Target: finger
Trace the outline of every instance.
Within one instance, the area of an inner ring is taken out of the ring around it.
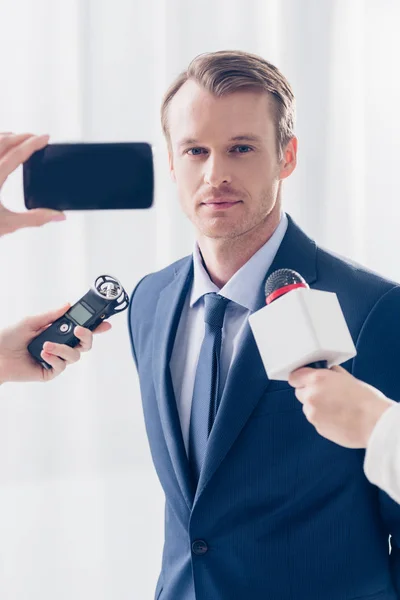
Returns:
[[[11,228],[14,230],[30,227],[39,227],[51,222],[65,221],[66,215],[62,212],[49,209],[33,209],[31,210],[19,213],[8,211],[8,218]]]
[[[315,369],[307,367],[303,367],[296,370],[291,373],[288,380],[289,384],[293,387],[298,388],[304,387],[308,384],[309,378],[315,374]]]
[[[52,342],[45,342],[43,346],[43,350],[48,354],[53,355],[64,360],[68,364],[72,364],[77,362],[80,358],[80,351],[76,348],[72,348],[65,344],[59,344]]]
[[[96,335],[97,334],[104,333],[110,330],[112,327],[111,323],[107,322],[109,321],[105,321],[99,325],[92,333]]]
[[[62,316],[67,312],[71,305],[70,303],[66,303],[66,304],[59,308],[40,315],[29,317],[24,320],[25,325],[31,328],[32,332],[37,333],[44,330],[52,323]]]
[[[6,151],[4,155],[0,155],[0,185],[2,185],[7,177],[20,165],[24,162],[35,152],[43,148],[47,145],[49,139],[49,135],[35,136],[30,136],[26,139],[24,139],[15,145],[12,145],[10,149]]]
[[[88,351],[92,348],[93,340],[93,335],[96,334],[104,333],[110,330],[113,326],[108,322],[102,322],[93,332],[81,326],[77,326],[74,331],[74,335],[80,340],[80,350],[84,352]]]
[[[300,388],[296,388],[295,391],[295,395],[298,400],[301,404],[304,404],[306,400],[305,397],[304,391]]]
[[[92,332],[88,329],[80,326],[77,326],[74,331],[74,335],[81,341],[79,346],[81,351],[85,352],[89,351],[92,347],[93,340],[93,336]]]
[[[41,353],[41,357],[52,367],[53,371],[52,376],[54,377],[62,372],[66,369],[67,363],[63,360],[56,356],[52,354],[42,351]]]
[[[315,408],[311,406],[307,403],[305,403],[302,408],[303,412],[307,419],[312,424],[315,416]]]
[[[330,370],[331,371],[338,373],[345,374],[349,375],[349,373],[343,368],[339,366],[335,365],[331,367]]]
[[[19,134],[15,134],[11,132],[2,132],[0,135],[0,158],[9,150],[19,144],[27,140],[34,137],[34,135],[30,133]]]

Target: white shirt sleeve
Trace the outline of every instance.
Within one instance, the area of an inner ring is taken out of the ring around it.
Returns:
[[[364,469],[366,476],[370,482],[376,485],[389,495],[393,499],[400,504],[400,405],[396,404],[384,412],[375,427],[370,438],[366,452],[364,464]]]

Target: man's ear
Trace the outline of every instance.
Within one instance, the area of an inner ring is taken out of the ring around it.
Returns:
[[[280,172],[280,179],[286,179],[293,172],[296,167],[297,163],[297,156],[298,140],[294,135],[289,141],[284,150],[283,155],[282,164]]]
[[[170,148],[168,149],[168,153],[169,169],[171,178],[173,182],[176,182],[175,172],[174,167],[172,149]]]

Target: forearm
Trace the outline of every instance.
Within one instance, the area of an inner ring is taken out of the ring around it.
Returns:
[[[400,405],[396,404],[385,412],[379,420],[372,433],[367,447],[364,465],[365,474],[370,481],[384,491],[397,502],[400,503]]]

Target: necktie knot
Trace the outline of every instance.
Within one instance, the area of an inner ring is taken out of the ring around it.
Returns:
[[[222,329],[225,313],[229,300],[215,293],[209,293],[204,296],[205,307],[204,316],[205,323],[206,323],[210,326],[212,330]]]

